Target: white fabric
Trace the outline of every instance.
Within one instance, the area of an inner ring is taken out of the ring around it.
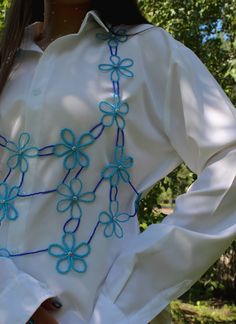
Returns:
[[[129,104],[130,110],[126,117],[125,140],[126,153],[134,158],[134,166],[130,172],[132,184],[143,196],[162,178],[183,161],[198,174],[198,179],[184,195],[178,197],[175,210],[160,224],[152,225],[140,235],[136,217],[123,224],[124,235],[122,239],[104,237],[102,225],[98,229],[91,243],[91,253],[86,259],[88,266],[87,272],[80,274],[72,271],[63,275],[55,270],[57,259],[46,252],[9,258],[0,257],[0,324],[13,323],[24,324],[43,300],[55,295],[61,299],[63,307],[55,316],[60,324],[146,324],[164,309],[171,301],[187,291],[227,248],[236,236],[236,201],[235,197],[236,181],[236,113],[228,98],[206,68],[192,51],[176,40],[162,28],[151,28],[149,24],[127,29],[128,33],[142,32],[129,38],[127,42],[119,44],[119,57],[134,59],[133,78],[121,78],[121,95]],[[96,40],[96,32],[106,32],[106,28],[95,12],[89,12],[78,33],[61,37],[55,41],[43,52],[33,41],[35,33],[41,25],[37,22],[27,27],[23,41],[13,69],[0,100],[0,135],[17,142],[20,132],[30,132],[32,145],[40,147],[59,142],[60,131],[64,128],[71,128],[77,135],[90,129],[101,120],[98,102],[111,99],[112,91],[109,74],[99,71],[98,65],[109,63],[109,49],[106,41]],[[16,200],[14,204],[20,213],[16,221],[3,220],[0,229],[0,248],[6,248],[13,254],[46,249],[52,242],[61,244],[62,228],[67,216],[56,211],[58,196],[55,192],[48,195],[37,196]],[[29,169],[23,183],[23,190],[26,194],[50,189],[56,186],[65,173],[60,159],[46,158],[31,158],[29,162]],[[92,166],[80,174],[86,191],[90,191],[99,177],[99,172],[112,158],[116,132],[114,128],[107,128],[97,142],[88,148]],[[86,211],[78,233],[78,240],[87,241],[99,213],[108,207],[109,186],[105,181],[98,189],[96,202],[84,205]],[[136,193],[123,182],[118,196],[123,210],[132,213]],[[1,174],[3,180],[8,171],[6,150],[0,146]],[[20,174],[13,171],[7,182],[12,186],[20,183]]]

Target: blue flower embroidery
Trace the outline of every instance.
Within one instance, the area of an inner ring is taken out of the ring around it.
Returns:
[[[115,121],[118,128],[123,129],[125,128],[125,121],[124,117],[129,111],[129,107],[127,103],[121,101],[119,96],[114,96],[114,103],[112,104],[108,102],[104,101],[100,102],[99,107],[100,111],[104,114],[101,120],[101,121],[105,127],[109,127],[113,125],[114,121]]]
[[[127,41],[128,37],[126,34],[126,30],[120,30],[116,31],[107,33],[97,33],[96,37],[99,39],[103,40],[107,40],[109,46],[114,47],[118,46],[118,43],[123,43]]]
[[[92,144],[95,140],[94,136],[91,133],[87,132],[83,133],[77,140],[75,134],[69,129],[63,129],[61,132],[61,136],[63,143],[57,144],[53,147],[53,152],[57,157],[61,157],[65,155],[64,164],[65,169],[73,169],[77,166],[79,165],[82,167],[88,167],[89,165],[89,157],[83,151],[86,147]]]
[[[106,237],[110,237],[114,235],[119,238],[123,238],[123,230],[119,223],[127,222],[129,220],[130,216],[126,213],[119,213],[119,205],[117,201],[111,201],[110,204],[109,208],[109,212],[104,211],[99,214],[99,220],[101,224],[105,226],[104,229],[104,236]]]
[[[10,257],[10,252],[5,248],[0,248],[0,257],[7,257],[5,258]]]
[[[6,218],[11,221],[13,221],[17,219],[18,217],[18,212],[14,206],[13,202],[16,198],[19,192],[19,187],[13,186],[15,187],[10,188],[7,183],[0,183],[0,222],[5,218]]]
[[[82,193],[82,187],[83,187],[82,183],[80,179],[73,178],[72,180],[71,180],[69,185],[65,184],[60,184],[57,189],[57,191],[60,195],[64,197],[64,198],[57,203],[57,211],[60,212],[64,212],[70,209],[71,217],[77,218],[81,218],[82,212],[80,205],[81,202],[89,203],[94,201],[96,197],[94,193],[92,192],[88,192]]]
[[[133,163],[133,158],[128,156],[124,156],[123,147],[120,147],[116,146],[115,149],[114,159],[114,163],[111,163],[105,167],[102,171],[101,176],[105,179],[109,179],[111,186],[117,186],[121,178],[126,183],[130,181],[130,176],[127,170],[128,169],[132,167]]]
[[[119,81],[121,76],[131,78],[134,76],[133,72],[128,69],[133,66],[134,63],[133,60],[128,58],[120,60],[122,59],[120,57],[116,55],[111,55],[110,58],[111,64],[101,64],[99,65],[99,69],[104,72],[111,72],[111,76],[110,77],[112,82],[117,82]]]
[[[87,269],[87,264],[84,258],[88,256],[91,250],[90,246],[87,243],[83,242],[77,245],[76,244],[75,234],[63,234],[62,241],[63,245],[55,244],[51,244],[48,249],[48,253],[52,256],[59,258],[57,262],[56,267],[57,271],[62,274],[65,274],[72,270],[79,273],[84,273]]]
[[[18,144],[17,144],[12,141],[8,141],[6,147],[9,151],[13,152],[14,154],[10,156],[7,162],[7,164],[10,169],[14,169],[18,167],[20,168],[21,172],[25,173],[28,169],[28,163],[27,158],[32,158],[37,156],[38,154],[38,149],[35,147],[28,146],[28,145],[30,141],[30,135],[25,132],[20,135],[18,140]]]

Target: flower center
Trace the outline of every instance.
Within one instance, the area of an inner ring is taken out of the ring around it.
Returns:
[[[78,197],[77,196],[73,196],[72,200],[75,201],[79,200],[78,199]]]
[[[69,257],[73,256],[73,252],[71,251],[69,251],[68,254],[68,256],[71,256]]]
[[[76,145],[75,147],[74,145],[71,149],[73,149],[71,150],[75,152],[77,149]]]

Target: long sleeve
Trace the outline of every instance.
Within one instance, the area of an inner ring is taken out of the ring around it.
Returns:
[[[130,245],[121,253],[112,266],[106,279],[101,296],[96,305],[91,323],[95,323],[95,318],[100,318],[102,323],[106,323],[105,307],[101,307],[106,301],[114,311],[114,318],[113,323],[133,324],[138,323],[145,324],[162,311],[171,301],[186,292],[220,256],[229,246],[236,236],[236,124],[236,114],[233,106],[219,85],[203,64],[192,51],[176,40],[172,49],[166,87],[164,118],[165,130],[171,144],[177,155],[197,174],[198,178],[186,193],[177,198],[175,209],[172,214],[166,217],[161,224],[153,224],[131,241]]]
[[[8,258],[4,257],[0,257],[0,322],[3,324],[12,323],[25,324],[32,315],[40,305],[43,301],[55,295],[45,284],[37,280],[28,274],[19,270],[13,262],[13,261]]]

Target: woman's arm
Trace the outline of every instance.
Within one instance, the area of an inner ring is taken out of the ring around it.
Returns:
[[[183,161],[197,174],[198,178],[187,193],[178,197],[174,212],[165,218],[161,224],[152,225],[132,241],[114,263],[107,277],[93,314],[90,324],[96,323],[96,317],[106,320],[105,303],[112,311],[115,317],[109,319],[115,323],[147,323],[173,300],[188,290],[221,255],[236,237],[236,113],[232,104],[219,85],[206,68],[193,52],[169,36],[170,56],[170,64],[168,68],[165,99],[164,116],[165,131],[173,148]],[[156,66],[152,65],[153,72],[150,72],[150,82],[153,82],[151,73],[159,73],[155,70],[161,62],[157,62]],[[152,51],[146,48],[150,57]],[[163,45],[159,43],[159,48]]]

